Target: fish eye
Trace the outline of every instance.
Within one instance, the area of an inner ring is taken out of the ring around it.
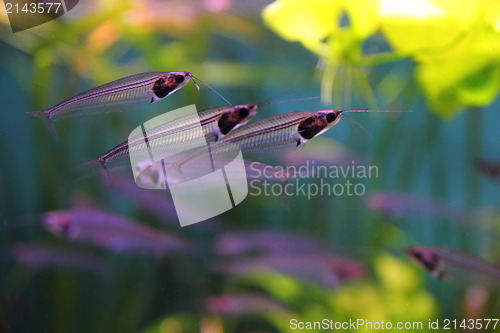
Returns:
[[[326,116],[326,119],[329,123],[334,122],[337,117],[337,116],[334,112],[330,112],[332,113],[328,113]]]
[[[248,116],[249,114],[249,110],[246,108],[240,108],[238,111],[239,116],[242,118],[244,118]]]
[[[176,75],[175,77],[175,81],[178,83],[182,83],[184,80],[184,76],[182,75]]]

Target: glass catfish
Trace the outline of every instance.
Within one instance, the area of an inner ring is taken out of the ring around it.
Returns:
[[[240,149],[246,160],[251,155],[259,154],[263,152],[272,152],[288,150],[294,150],[308,141],[322,134],[337,124],[344,115],[349,119],[366,131],[366,129],[353,119],[345,114],[349,112],[401,112],[399,111],[377,110],[321,110],[317,111],[297,111],[281,114],[266,118],[248,125],[236,129],[220,140],[210,146],[210,164],[214,161],[214,155],[219,154],[217,160],[224,161],[234,157],[233,155]],[[200,161],[207,161],[207,153],[206,149],[201,149],[188,154],[172,164],[171,166],[179,172],[183,174],[182,166],[189,162],[200,163]]]
[[[203,135],[208,142],[214,142],[224,137],[233,130],[249,122],[256,114],[258,110],[258,105],[252,104],[243,104],[245,105],[225,106],[214,107],[204,110],[198,112],[202,133],[197,133],[199,127],[192,120],[190,116],[180,118],[166,123],[149,130],[147,134],[148,146],[154,148],[167,150],[174,146],[179,147],[191,136],[196,136]],[[131,152],[138,154],[143,154],[147,155],[149,151],[140,151],[143,147],[144,135],[142,134],[123,142],[89,163],[96,165],[98,164],[105,169],[117,162],[125,159],[129,157]]]
[[[27,112],[27,113],[45,120],[48,124],[50,129],[55,132],[52,125],[52,120],[56,120],[79,115],[106,112],[112,112],[123,111],[123,105],[133,103],[145,105],[151,104],[163,99],[186,85],[193,77],[191,73],[187,72],[179,72],[151,72],[138,74],[119,79],[81,93],[70,98],[50,108],[40,111]]]
[[[235,147],[239,147],[244,155],[263,152],[289,150],[294,149],[331,128],[340,120],[343,111],[331,110],[324,110],[320,111],[298,111],[272,116],[239,128],[233,131],[210,147],[211,154],[231,155]],[[185,164],[192,161],[198,164],[200,160],[206,160],[206,150],[200,150],[187,155],[172,165],[179,171],[182,172],[181,167]]]

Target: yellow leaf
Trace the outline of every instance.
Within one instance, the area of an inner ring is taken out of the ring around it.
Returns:
[[[378,17],[377,15],[379,4],[379,0],[359,0],[355,1],[351,0],[344,0],[344,7],[348,14],[350,22],[350,27],[354,32],[357,37],[362,38],[367,38],[375,32],[379,25]]]
[[[462,30],[466,30],[479,19],[482,19],[485,12],[486,7],[488,6],[489,0],[432,0],[436,2],[435,3],[446,11],[450,17],[454,18],[457,25]]]
[[[482,69],[488,62],[488,60],[481,57],[476,57],[473,55],[462,55],[462,57],[449,58],[445,61],[436,61],[419,64],[416,69],[416,78],[426,95],[432,98],[436,98],[445,91],[453,89],[455,85],[477,71]]]
[[[265,7],[262,14],[264,22],[281,37],[289,41],[299,41],[307,44],[316,43],[329,36],[334,30],[338,28],[338,23],[341,13],[341,1],[327,0],[313,0],[309,1],[297,0],[278,0]]]
[[[450,45],[462,34],[462,30],[455,17],[432,0],[381,0],[379,11],[382,29],[391,45],[397,50],[403,53],[409,53],[432,50]]]

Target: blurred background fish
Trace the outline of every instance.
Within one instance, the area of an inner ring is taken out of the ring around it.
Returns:
[[[500,162],[496,161],[479,158],[474,159],[474,166],[478,172],[492,180],[498,180],[500,177]]]
[[[410,194],[398,192],[372,192],[367,195],[365,203],[369,209],[375,211],[388,217],[398,218],[406,215],[419,214],[424,215],[429,215],[433,217],[459,221],[462,221],[470,217],[469,213],[450,204],[436,199],[421,197]]]
[[[54,211],[45,213],[42,217],[42,223],[46,229],[58,236],[63,237],[71,241],[87,243],[104,248],[113,252],[119,253],[124,252],[141,253],[160,257],[171,252],[179,252],[188,251],[190,247],[189,243],[178,238],[139,223],[128,218],[117,214],[95,209],[76,209],[65,211]]]
[[[220,255],[233,256],[252,254],[320,254],[329,251],[328,247],[319,240],[314,238],[301,235],[269,230],[249,230],[243,231],[226,232],[218,235],[214,240],[215,252]]]
[[[334,255],[313,253],[315,254],[275,254],[245,257],[241,257],[233,260],[223,260],[213,266],[216,270],[232,276],[238,276],[252,274],[257,274],[260,272],[274,271],[300,279],[312,282],[327,288],[335,288],[345,282],[362,278],[366,275],[366,271],[362,264]]]
[[[455,281],[469,285],[477,284],[495,288],[500,288],[500,266],[496,266],[480,258],[463,252],[448,248],[438,247],[424,247],[420,246],[407,249],[406,252],[414,261],[421,265],[432,275],[437,278],[448,280]]]

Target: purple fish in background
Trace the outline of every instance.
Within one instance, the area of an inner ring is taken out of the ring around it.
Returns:
[[[248,231],[228,232],[221,234],[215,238],[214,245],[214,249],[217,254],[231,256],[252,253],[286,254],[295,253],[303,254],[308,253],[326,253],[331,252],[327,247],[316,239],[300,235],[297,235],[275,231],[261,230],[256,231]]]
[[[493,180],[499,180],[500,178],[500,162],[483,159],[480,158],[476,158],[473,163],[474,166],[478,172],[487,177]]]
[[[100,210],[90,209],[75,209],[64,211],[54,211],[43,214],[42,220],[43,226],[56,235],[62,237],[75,241],[91,244],[117,253],[124,252],[142,253],[160,257],[171,251],[189,251],[191,248],[190,244],[185,241],[136,222],[124,216]]]
[[[272,312],[289,313],[289,310],[284,306],[275,300],[265,295],[253,294],[227,294],[225,295],[210,297],[206,301],[205,305],[208,312],[228,316],[236,316],[255,313],[267,313]]]
[[[399,217],[405,214],[425,214],[441,218],[461,221],[466,220],[469,216],[466,211],[453,207],[447,203],[436,199],[420,197],[405,193],[399,192],[370,192],[365,199],[365,203],[368,208],[388,217]]]
[[[317,283],[325,287],[332,288],[336,287],[343,282],[361,278],[366,275],[366,270],[362,264],[343,258],[325,254],[310,254],[282,255],[274,254],[254,257],[240,258],[230,261],[222,261],[215,264],[214,269],[223,273],[235,276],[238,276],[265,271],[272,271]]]
[[[38,270],[53,268],[63,268],[81,270],[103,275],[104,275],[110,270],[105,260],[96,256],[77,252],[61,247],[55,247],[43,245],[23,243],[17,243],[12,246],[12,255],[17,262],[31,267]]]
[[[494,265],[478,257],[452,249],[440,247],[433,247],[419,246],[417,247],[412,247],[406,250],[407,255],[416,262],[430,272],[432,276],[440,279],[453,280],[466,284],[478,284],[496,288],[500,288],[500,267]]]

